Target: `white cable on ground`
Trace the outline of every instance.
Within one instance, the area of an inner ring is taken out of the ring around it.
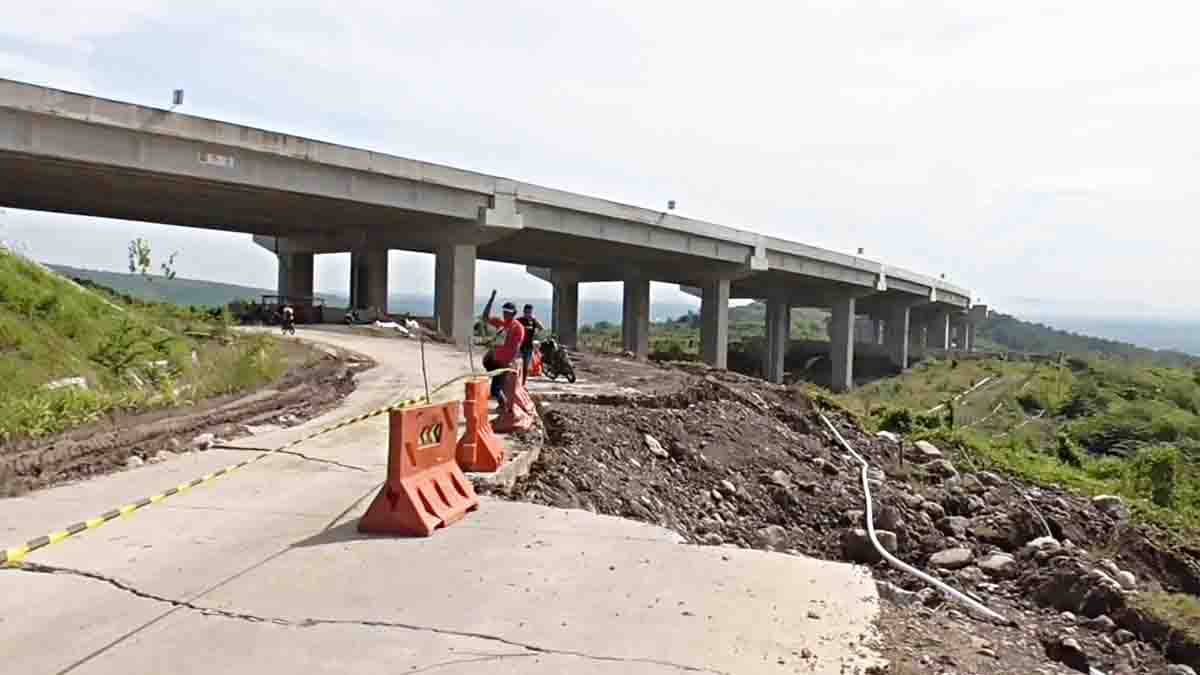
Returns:
[[[954,397],[950,402],[953,403],[958,401],[986,384],[996,378],[990,376],[985,378],[967,390]],[[947,406],[947,403],[942,403],[926,411],[925,414],[930,414],[938,411]]]
[[[1006,625],[1012,625],[1015,623],[981,603],[928,574],[917,569],[900,560],[887,551],[879,542],[876,536],[873,521],[872,497],[868,480],[869,463],[854,450],[824,414],[818,413],[822,420],[842,446],[861,464],[861,478],[866,504],[866,518],[868,535],[872,544],[885,560],[895,568],[912,575],[939,589],[945,594],[981,614]]]

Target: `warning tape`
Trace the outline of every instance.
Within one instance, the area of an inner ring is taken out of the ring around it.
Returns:
[[[477,374],[466,374],[452,379],[431,390],[426,397],[401,400],[380,408],[346,419],[249,459],[223,468],[188,482],[182,483],[165,491],[116,508],[106,512],[95,518],[75,523],[67,527],[30,540],[21,546],[0,550],[0,567],[16,566],[21,564],[30,553],[65,540],[86,531],[98,528],[106,523],[129,515],[148,505],[158,503],[172,496],[180,494],[262,460],[274,454],[290,449],[315,438],[394,411],[431,402],[435,396],[454,384],[468,379],[490,377],[506,372],[517,372],[509,367]]]

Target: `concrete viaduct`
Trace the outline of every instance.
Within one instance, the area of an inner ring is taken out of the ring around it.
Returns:
[[[702,356],[713,366],[725,367],[730,298],[759,298],[767,301],[767,376],[781,382],[791,307],[830,308],[833,388],[851,388],[857,316],[875,319],[895,365],[906,367],[910,343],[920,339],[933,348],[948,348],[953,325],[961,348],[969,346],[973,323],[969,292],[940,280],[870,260],[724,226],[504,178],[147,107],[0,79],[0,206],[251,233],[278,256],[280,295],[312,296],[314,253],[351,252],[351,303],[353,307],[386,307],[389,248],[424,252],[436,255],[435,320],[442,332],[465,342],[474,325],[475,263],[479,259],[521,264],[553,285],[553,329],[568,346],[577,340],[579,283],[620,280],[624,286],[624,348],[644,358],[648,350],[650,280],[697,288],[702,298]]]

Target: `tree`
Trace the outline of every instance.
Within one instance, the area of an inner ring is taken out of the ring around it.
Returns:
[[[128,250],[128,265],[130,274],[139,273],[149,280],[153,280],[150,271],[152,264],[152,250],[148,241],[139,237],[129,242]],[[173,252],[160,266],[163,278],[170,280],[176,278],[175,262],[178,252]]]

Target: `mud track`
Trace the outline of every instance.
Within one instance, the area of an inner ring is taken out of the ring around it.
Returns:
[[[354,390],[354,374],[373,365],[362,356],[329,350],[317,360],[295,366],[275,385],[250,393],[209,399],[192,406],[130,415],[117,415],[99,423],[80,428],[52,438],[0,447],[0,498],[125,469],[130,457],[138,457],[147,462],[155,461],[164,452],[187,452],[195,450],[191,441],[199,434],[210,433],[223,441],[250,434],[248,426],[263,425],[290,426],[328,411]]]

